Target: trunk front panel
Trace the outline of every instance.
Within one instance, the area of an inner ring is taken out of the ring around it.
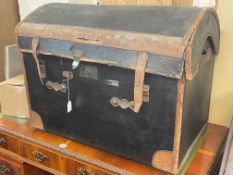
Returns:
[[[69,81],[69,87],[70,99],[72,102],[72,111],[67,114],[68,93],[57,92],[42,85],[39,79],[35,62],[31,54],[24,53],[24,60],[31,106],[31,109],[39,114],[41,118],[46,131],[64,136],[81,142],[125,157],[142,163],[150,166],[154,151],[163,150],[173,150],[177,92],[177,80],[156,75],[146,74],[144,83],[150,86],[150,99],[149,103],[143,103],[139,113],[135,113],[130,109],[122,109],[119,107],[113,107],[110,103],[111,97],[117,97],[121,99],[133,100],[134,71],[105,65],[83,62],[80,63],[79,67],[73,70],[73,79]],[[72,60],[51,56],[39,56],[40,61],[44,61],[46,75],[48,80],[67,84],[67,79],[62,76],[62,71],[72,71]]]

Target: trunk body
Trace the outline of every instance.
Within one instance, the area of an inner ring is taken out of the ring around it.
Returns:
[[[63,136],[107,151],[171,173],[177,173],[184,163],[193,147],[204,131],[208,118],[212,81],[215,54],[218,52],[219,36],[219,27],[217,17],[213,10],[201,10],[197,8],[155,7],[106,7],[52,4],[36,10],[17,27],[18,43],[19,49],[22,53],[27,83],[27,87],[31,110],[32,125],[36,128]]]

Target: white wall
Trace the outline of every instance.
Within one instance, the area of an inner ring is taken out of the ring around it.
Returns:
[[[31,11],[44,4],[55,2],[67,3],[71,3],[88,4],[97,4],[97,0],[18,0],[19,6],[20,15],[21,19],[28,15]]]
[[[215,62],[215,67],[213,81],[212,95],[211,99],[210,112],[210,122],[213,123],[222,125],[229,126],[232,119],[233,113],[233,24],[232,20],[233,14],[233,0],[219,0],[217,6],[217,12],[219,17],[221,34],[220,39],[220,50]]]

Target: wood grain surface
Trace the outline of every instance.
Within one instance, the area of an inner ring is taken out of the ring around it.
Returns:
[[[30,153],[34,150],[40,151],[47,154],[51,160],[55,160],[51,163],[46,162],[38,164],[45,164],[46,167],[53,168],[65,173],[69,172],[69,174],[76,173],[78,168],[83,167],[91,171],[96,171],[98,175],[102,172],[109,175],[112,174],[128,174],[143,175],[163,175],[167,174],[150,167],[145,166],[141,164],[94,148],[64,138],[31,128],[29,122],[25,120],[24,121],[20,121],[13,118],[0,117],[0,130],[1,134],[13,135],[19,139],[20,155],[27,159],[32,160],[34,159]],[[208,124],[207,132],[207,136],[205,140],[195,156],[185,174],[189,175],[193,174],[204,175],[209,173],[216,158],[224,142],[228,128],[212,124]],[[60,148],[61,144],[65,144],[66,148]],[[42,170],[44,166],[41,166]]]
[[[193,4],[193,0],[101,0],[100,3],[100,4],[107,5],[151,5],[149,6],[154,5],[166,5],[183,6],[192,6]]]

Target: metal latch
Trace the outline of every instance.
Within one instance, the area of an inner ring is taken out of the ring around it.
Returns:
[[[83,51],[79,49],[75,49],[75,48],[76,47],[72,48],[73,59],[72,68],[73,70],[77,68],[79,66],[80,62],[80,58],[83,56],[84,52]]]
[[[110,104],[111,102],[112,106],[117,107],[122,107],[120,108],[124,109],[131,108],[129,109],[134,110],[134,101],[129,101],[126,99],[120,99],[116,97],[112,97],[110,100]],[[144,85],[143,88],[143,102],[149,102],[149,85]]]
[[[63,83],[53,82],[49,80],[48,80],[45,85],[46,85],[46,86],[48,89],[52,89],[56,92],[60,91],[64,93],[66,93],[67,88],[66,84]]]
[[[110,99],[110,103],[115,107],[122,107],[120,108],[125,109],[129,108],[135,112],[135,113],[139,112],[143,102],[149,102],[149,89],[150,89],[149,85],[145,85],[144,83],[145,71],[148,60],[148,53],[146,52],[140,52],[138,57],[137,64],[135,68],[134,90],[134,101],[129,101],[126,99],[120,99],[117,97],[113,97]]]

